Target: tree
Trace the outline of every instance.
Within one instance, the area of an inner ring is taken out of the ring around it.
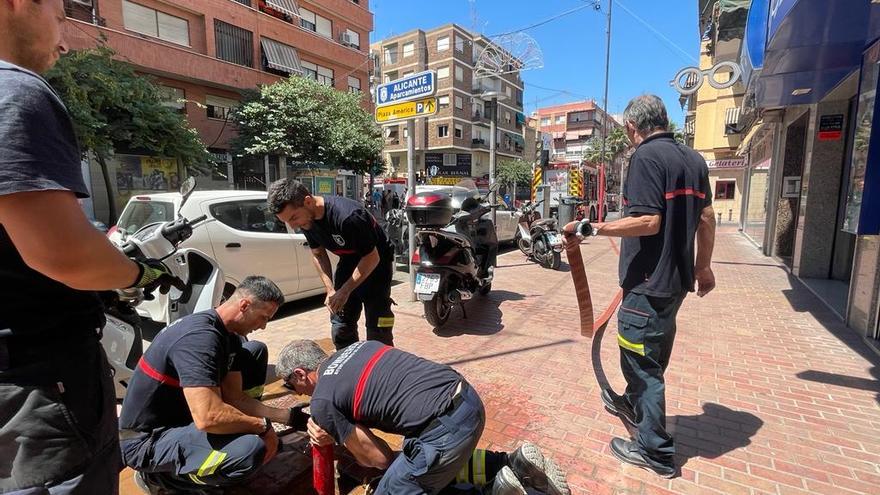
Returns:
[[[667,131],[674,134],[674,139],[678,142],[683,144],[686,143],[685,135],[683,130],[679,128],[676,122],[670,121],[667,127]]]
[[[380,129],[373,121],[373,117],[360,106],[362,94],[339,91],[311,79],[302,77],[291,77],[261,88],[258,92],[247,95],[232,117],[238,127],[239,135],[233,142],[235,153],[241,155],[284,155],[301,162],[318,162],[330,167],[346,169],[361,173],[370,173],[372,163],[382,163],[381,152],[384,144]]]
[[[512,189],[512,197],[515,202],[517,185],[526,186],[530,184],[532,177],[532,165],[522,159],[502,160],[498,165],[495,178],[497,182],[504,184],[506,188]]]
[[[59,94],[70,114],[80,147],[83,152],[92,152],[100,166],[107,189],[110,223],[116,223],[116,208],[106,160],[118,149],[138,151],[155,156],[177,158],[183,166],[197,173],[204,173],[208,170],[208,153],[197,132],[189,126],[184,116],[164,105],[157,86],[144,76],[136,73],[131,65],[112,59],[115,52],[105,45],[92,49],[72,52],[64,55],[46,75],[46,79]]]
[[[615,127],[608,135],[606,140],[605,153],[604,158],[602,154],[602,135],[597,135],[591,138],[587,143],[587,149],[584,154],[584,159],[591,163],[610,163],[616,160],[630,145],[629,141],[622,127]]]

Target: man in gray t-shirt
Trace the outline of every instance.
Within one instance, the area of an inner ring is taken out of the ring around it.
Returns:
[[[0,285],[4,294],[0,299],[0,432],[0,492],[112,494],[118,492],[119,453],[114,386],[107,361],[98,341],[104,321],[103,310],[95,291],[129,287],[154,288],[157,282],[169,282],[168,269],[154,260],[136,262],[127,258],[88,222],[76,199],[89,196],[80,169],[81,159],[71,121],[64,104],[39,74],[49,69],[66,49],[60,33],[65,16],[63,0],[11,0],[0,5]]]

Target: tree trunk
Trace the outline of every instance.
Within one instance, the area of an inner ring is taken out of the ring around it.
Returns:
[[[117,218],[117,214],[114,195],[113,192],[113,185],[111,182],[108,168],[105,157],[103,155],[96,153],[95,155],[100,167],[105,184],[107,193],[108,207],[108,226],[112,226],[116,224]]]

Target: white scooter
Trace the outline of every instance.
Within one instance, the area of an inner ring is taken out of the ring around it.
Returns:
[[[181,216],[177,220],[146,225],[129,237],[120,248],[128,256],[134,259],[157,259],[163,261],[170,271],[187,285],[183,292],[173,287],[167,295],[168,304],[155,306],[164,308],[164,314],[149,314],[150,319],[157,322],[169,323],[187,315],[216,307],[221,301],[224,284],[224,276],[218,264],[207,254],[192,248],[177,249],[179,245],[191,236],[193,229],[206,220],[205,215],[189,221]],[[124,398],[128,383],[143,353],[144,343],[140,317],[135,308],[146,298],[140,289],[126,289],[103,293],[107,323],[103,329],[102,345],[113,368],[117,399]],[[182,206],[195,188],[195,178],[189,177],[181,186]],[[166,297],[157,294],[152,297]]]

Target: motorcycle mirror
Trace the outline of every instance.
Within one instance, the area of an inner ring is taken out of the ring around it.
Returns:
[[[187,201],[189,197],[196,188],[196,180],[194,176],[190,176],[181,183],[180,189],[180,193],[182,196],[181,207]]]

